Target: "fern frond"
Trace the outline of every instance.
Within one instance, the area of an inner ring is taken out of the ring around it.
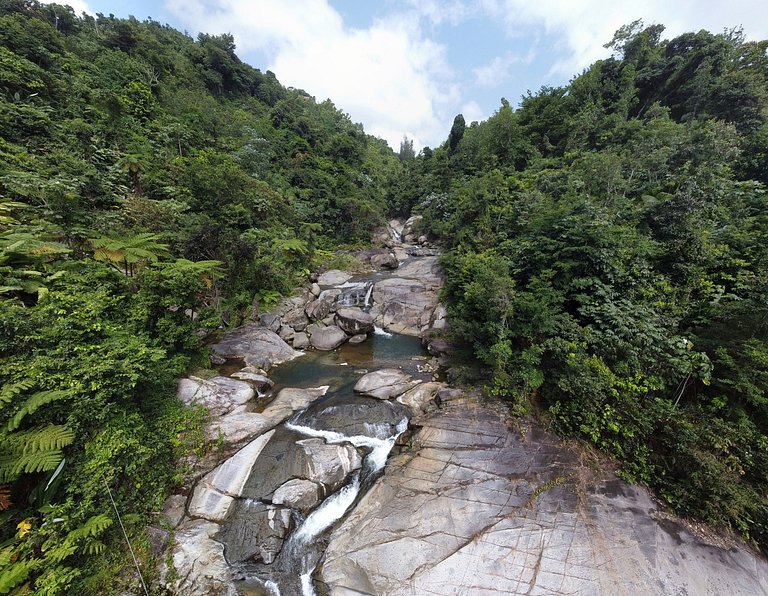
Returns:
[[[59,563],[76,552],[78,547],[66,540],[64,542],[58,545],[46,553],[46,560]]]
[[[16,436],[21,435],[26,435],[26,443],[23,453],[33,453],[37,451],[46,451],[54,449],[60,449],[71,444],[74,440],[74,432],[69,428],[63,425],[49,425],[45,427],[33,429],[22,433],[16,433]]]
[[[103,533],[106,529],[112,525],[113,521],[108,515],[100,514],[90,518],[81,526],[70,532],[67,537],[67,541],[71,538],[75,540],[80,539],[95,538]]]
[[[64,425],[49,425],[44,427],[38,427],[30,430],[8,434],[0,439],[0,483],[6,483],[16,479],[20,474],[54,470],[63,458],[62,448],[74,442],[74,432]]]
[[[16,430],[20,425],[22,421],[27,415],[32,414],[42,406],[52,402],[67,398],[70,394],[66,391],[60,390],[49,390],[36,393],[29,397],[26,402],[22,407],[8,423],[7,430],[9,432]]]
[[[4,456],[0,456],[0,482],[10,482],[19,476],[23,473],[31,473],[49,471],[57,467],[63,457],[62,451],[58,449],[43,451],[39,451],[32,453],[23,454],[12,457]]]
[[[34,386],[34,382],[28,379],[24,379],[15,383],[10,383],[3,385],[0,389],[0,409],[5,404],[11,401],[14,396],[24,391],[28,390]]]
[[[0,574],[0,594],[7,594],[15,588],[27,580],[29,576],[41,563],[41,559],[33,559],[29,560],[24,560],[14,563],[5,569]]]
[[[88,542],[83,549],[83,552],[88,555],[99,554],[103,553],[106,549],[106,545],[102,542],[97,540],[97,541]]]

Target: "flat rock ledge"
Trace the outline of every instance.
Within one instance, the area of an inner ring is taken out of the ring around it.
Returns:
[[[509,426],[498,405],[454,394],[441,410],[425,417],[412,440],[412,448],[389,460],[387,470],[332,535],[317,577],[329,594],[411,595],[415,594],[466,595],[509,594],[625,594],[751,595],[768,593],[768,562],[745,547],[724,550],[707,544],[660,513],[645,490],[627,484],[582,462],[579,453],[531,423],[518,430]]]

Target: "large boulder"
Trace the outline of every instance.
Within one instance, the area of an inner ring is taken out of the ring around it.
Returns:
[[[434,401],[438,392],[444,385],[436,382],[425,382],[407,391],[396,398],[396,401],[410,408],[415,414],[421,414],[425,412],[430,403]]]
[[[373,255],[370,260],[371,266],[376,270],[386,269],[390,270],[398,268],[399,262],[396,256],[390,252],[385,252],[387,253]]]
[[[293,479],[286,482],[275,491],[272,498],[272,503],[276,505],[283,505],[300,511],[305,514],[316,506],[320,502],[321,494],[321,489],[319,485],[313,481],[302,479]]]
[[[341,486],[351,472],[359,468],[362,460],[356,449],[351,444],[327,444],[320,438],[308,438],[304,435],[280,426],[251,468],[241,495],[246,498],[271,501],[275,492],[289,480],[298,479],[310,480],[322,485],[324,494],[329,494]]]
[[[402,238],[407,242],[411,240],[407,237],[413,236],[415,237],[421,225],[422,219],[423,221],[423,216],[419,215],[414,215],[407,220],[404,224],[401,233]]]
[[[395,278],[388,278],[375,283],[373,294],[374,305],[371,309],[371,313],[374,317],[376,323],[383,328],[394,332],[417,336],[421,334],[423,330],[428,329],[433,311],[438,302],[439,286],[415,279]]]
[[[311,346],[319,350],[326,351],[332,350],[338,347],[346,341],[349,337],[338,327],[332,326],[315,329],[310,338],[310,342]]]
[[[354,386],[354,391],[359,393],[380,399],[390,399],[398,396],[419,384],[420,381],[412,379],[411,376],[397,369],[383,369],[363,375]]]
[[[287,326],[298,332],[303,331],[309,323],[309,321],[305,313],[305,308],[303,304],[302,306],[288,311],[283,317],[282,322],[284,326]]]
[[[331,307],[336,296],[332,297],[324,298],[315,300],[308,303],[305,309],[306,316],[313,321],[321,320],[328,316],[331,311]]]
[[[407,421],[408,413],[405,407],[395,401],[385,401],[368,397],[356,396],[338,397],[331,402],[322,402],[314,404],[296,416],[294,423],[320,431],[336,432],[349,437],[358,436],[366,436],[379,439],[386,439],[400,432],[405,420]]]
[[[171,593],[182,596],[236,596],[237,592],[234,586],[232,571],[224,556],[224,544],[214,539],[222,527],[218,524],[203,520],[187,520],[175,531],[172,558],[176,581],[170,588]]]
[[[193,376],[188,378],[184,378],[179,381],[177,389],[177,398],[188,405],[196,405],[206,407],[214,417],[222,416],[252,399],[255,394],[254,389],[249,383],[231,378],[218,376],[207,380]]]
[[[225,334],[220,342],[210,347],[214,352],[226,358],[241,358],[250,366],[266,369],[300,356],[301,352],[295,351],[273,331],[255,324],[248,324]]]
[[[401,278],[413,279],[432,284],[441,284],[441,270],[438,257],[432,256],[412,259],[402,265],[398,270],[397,276]]]
[[[224,553],[228,562],[232,564],[248,561],[262,561],[267,564],[271,564],[281,549],[285,538],[291,527],[291,515],[289,509],[248,499],[237,501],[229,518],[216,538],[224,544]]]
[[[374,330],[374,320],[372,315],[356,308],[342,308],[336,311],[335,320],[335,324],[347,334],[352,335],[364,334]]]
[[[317,283],[321,286],[335,286],[343,284],[351,279],[352,275],[339,270],[331,270],[319,275]]]

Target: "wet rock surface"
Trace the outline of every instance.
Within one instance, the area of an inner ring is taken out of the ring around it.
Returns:
[[[522,432],[509,426],[498,406],[484,404],[471,397],[454,398],[448,407],[427,417],[412,439],[413,448],[389,460],[387,471],[362,499],[356,508],[332,534],[319,577],[331,594],[726,594],[765,594],[768,583],[768,563],[745,549],[723,550],[703,543],[676,523],[657,519],[655,505],[645,490],[627,485],[609,474],[586,467],[575,450],[568,449],[555,437],[530,424]]]

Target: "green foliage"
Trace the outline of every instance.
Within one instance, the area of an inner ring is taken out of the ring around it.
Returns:
[[[702,31],[662,41],[663,25],[646,27],[639,21],[620,29],[610,44],[616,56],[595,63],[564,87],[527,94],[516,111],[506,102],[487,121],[464,128],[458,118],[445,145],[406,164],[389,203],[392,213],[421,212],[425,228],[445,242],[446,299],[455,341],[466,346],[491,392],[508,398],[518,413],[537,406],[561,433],[584,438],[621,461],[621,476],[651,485],[676,510],[734,530],[768,549],[768,410],[768,314],[764,297],[768,286],[764,158],[768,87],[765,67],[765,42],[745,42],[739,30],[717,35]]]
[[[0,493],[5,511],[0,536],[0,593],[81,594],[127,591],[123,538],[108,525],[112,509],[103,489],[106,480],[119,507],[138,532],[172,489],[185,481],[188,470],[176,462],[206,451],[205,411],[187,408],[174,398],[177,378],[206,355],[200,338],[212,329],[239,323],[259,302],[263,305],[292,290],[327,251],[330,255],[338,244],[364,241],[383,219],[386,191],[401,168],[397,156],[380,140],[369,136],[329,101],[318,103],[302,91],[282,87],[273,73],[256,70],[237,58],[232,35],[200,35],[197,40],[156,22],[99,15],[78,17],[70,7],[26,1],[0,2],[0,428]]]

